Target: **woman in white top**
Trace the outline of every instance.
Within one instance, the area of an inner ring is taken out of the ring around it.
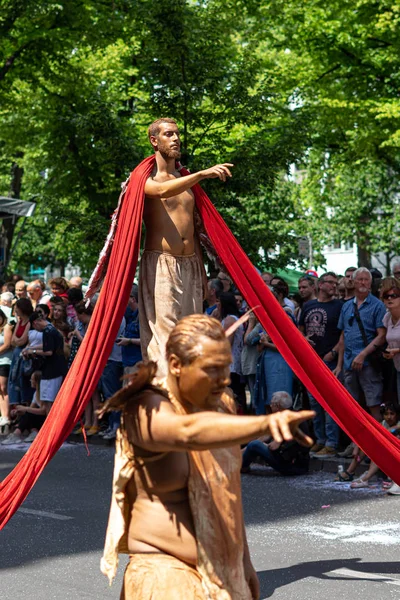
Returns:
[[[0,414],[0,429],[10,424],[9,404],[8,391],[7,392],[10,368],[13,351],[11,345],[12,333],[12,329],[8,322],[6,314],[0,308]]]
[[[392,360],[397,373],[397,387],[398,401],[400,401],[400,280],[393,277],[386,277],[382,282],[380,292],[381,298],[385,305],[388,311],[384,317],[383,323],[387,331],[386,338],[388,346],[383,355],[387,360]]]

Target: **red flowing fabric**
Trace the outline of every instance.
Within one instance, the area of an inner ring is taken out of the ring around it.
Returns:
[[[110,256],[103,262],[108,265],[103,287],[84,340],[51,410],[35,441],[15,468],[0,485],[0,529],[6,524],[27,496],[44,468],[68,436],[90,399],[106,363],[116,337],[128,300],[139,254],[144,197],[144,185],[152,170],[155,157],[151,156],[140,163],[131,175],[120,210],[115,235],[109,244]],[[200,186],[193,187],[197,207],[204,224],[206,232],[230,275],[250,306],[257,306],[255,313],[288,363],[314,396],[348,434],[396,483],[400,483],[400,441],[390,434],[358,405],[336,379],[285,314]]]
[[[225,268],[250,307],[255,307],[255,314],[272,339],[279,351],[296,374],[321,405],[358,446],[396,483],[400,484],[400,440],[389,432],[359,405],[331,372],[285,313],[258,273],[237,241],[201,187],[197,184],[193,189],[196,200],[196,206],[204,225],[205,230]],[[187,170],[181,169],[181,175],[189,174]]]
[[[27,452],[14,469],[0,485],[0,529],[5,525],[27,496],[42,471],[68,436],[80,417],[91,397],[101,375],[115,341],[128,301],[138,259],[140,245],[142,217],[144,202],[144,185],[151,172],[154,162],[154,156],[146,159],[133,171],[120,211],[117,229],[112,244],[105,280],[85,337],[52,408],[38,435]]]

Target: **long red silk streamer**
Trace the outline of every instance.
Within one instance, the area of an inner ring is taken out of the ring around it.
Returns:
[[[154,166],[154,155],[143,161],[132,173],[121,208],[104,284],[85,338],[52,408],[36,439],[19,463],[0,485],[0,529],[6,524],[27,496],[42,471],[68,436],[88,403],[97,384],[112,348],[127,304],[138,260],[144,199],[144,185]],[[356,443],[396,482],[400,484],[400,441],[390,434],[358,405],[327,368],[283,311],[202,189],[198,185],[193,188],[198,210],[203,220],[206,232],[230,275],[250,306],[256,307],[256,315],[268,332],[284,358],[314,396]]]
[[[144,185],[151,172],[154,162],[154,157],[148,157],[134,171],[126,191],[108,265],[107,274],[88,329],[82,344],[52,408],[38,435],[27,452],[15,468],[0,485],[0,529],[5,525],[27,496],[42,471],[68,436],[81,415],[91,397],[101,375],[115,341],[127,304],[137,264],[140,245],[142,216],[144,203]]]
[[[204,227],[218,255],[237,287],[242,293],[250,307],[255,307],[255,314],[272,339],[279,351],[296,374],[321,405],[358,446],[396,483],[400,483],[400,440],[389,432],[361,407],[346,390],[319,357],[285,313],[258,273],[201,187],[197,184],[193,189],[196,200],[196,206],[203,221]],[[185,175],[189,172],[181,168],[181,174]]]

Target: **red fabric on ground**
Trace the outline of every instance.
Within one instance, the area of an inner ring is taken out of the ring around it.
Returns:
[[[0,485],[0,529],[5,525],[24,500],[44,468],[70,433],[73,427],[77,423],[97,384],[112,348],[127,304],[138,260],[144,199],[144,185],[152,170],[154,163],[154,155],[143,161],[132,173],[121,208],[118,225],[111,249],[106,278],[86,335],[49,415],[34,442],[19,463]],[[197,207],[203,220],[206,231],[232,278],[251,307],[260,306],[255,311],[257,316],[288,363],[315,397],[349,435],[396,483],[400,483],[400,441],[390,434],[358,405],[327,368],[289,319],[268,289],[201,187],[197,185],[194,189]]]

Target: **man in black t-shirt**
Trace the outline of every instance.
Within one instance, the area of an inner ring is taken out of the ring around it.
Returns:
[[[338,353],[343,351],[340,347],[339,341],[341,332],[337,327],[343,303],[339,300],[335,299],[337,283],[337,277],[332,271],[322,275],[319,280],[319,287],[318,298],[304,304],[299,323],[299,327],[314,348],[317,353],[337,377]],[[339,437],[339,428],[332,418],[319,404],[309,392],[310,406],[316,413],[313,423],[316,442],[310,451],[318,457],[324,457],[336,454]]]
[[[28,356],[32,357],[40,357],[44,360],[41,368],[42,376],[40,384],[40,400],[45,403],[47,413],[48,413],[57,395],[67,371],[67,363],[64,352],[64,339],[61,333],[51,324],[39,314],[35,311],[30,318],[31,326],[36,330],[43,333],[43,337],[42,348],[27,348],[24,353]]]

